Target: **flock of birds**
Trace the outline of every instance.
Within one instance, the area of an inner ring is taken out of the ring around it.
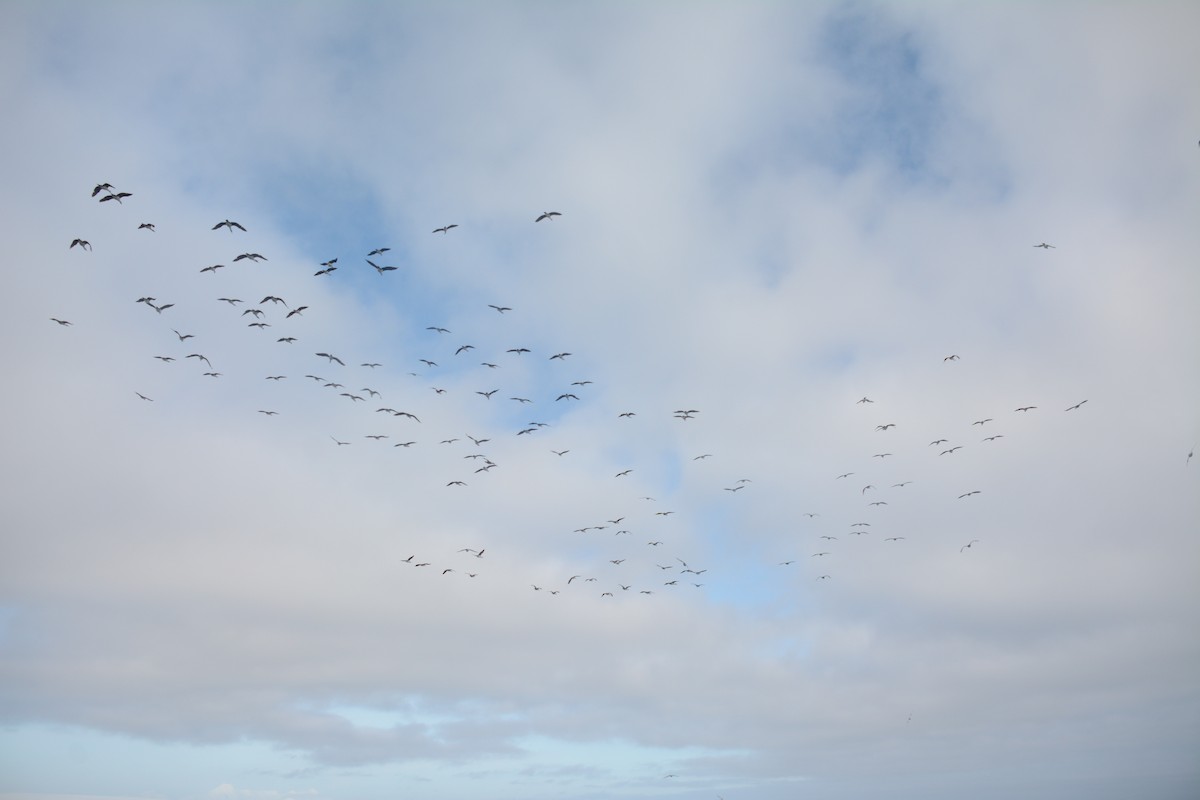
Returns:
[[[505,403],[532,409],[554,408],[549,419],[567,413],[562,407],[586,402],[593,381],[563,374],[574,353],[562,349],[538,354],[518,343],[498,345],[505,333],[497,328],[487,346],[458,341],[443,324],[426,325],[431,347],[426,356],[396,371],[375,360],[349,359],[320,346],[311,348],[313,368],[301,376],[268,370],[260,379],[271,385],[298,379],[357,408],[365,431],[360,439],[335,432],[324,434],[338,449],[360,443],[406,451],[434,447],[458,454],[460,468],[435,480],[445,491],[464,491],[503,467],[487,446],[498,434],[479,436],[457,430],[426,434],[443,416],[429,403],[453,391],[441,379],[458,386],[466,376],[488,381],[473,391],[481,404]],[[586,567],[528,583],[532,590],[550,596],[591,588],[601,599],[704,587],[709,569],[686,559],[673,542],[671,519],[676,510],[659,507],[655,498],[629,495],[635,506],[583,521],[569,533],[590,536],[597,543],[588,550],[595,555]],[[280,347],[304,347],[304,314],[310,307],[270,292],[262,297],[237,297],[220,288],[220,272],[239,262],[260,263],[269,259],[247,247],[224,263],[212,263],[197,270],[218,295],[199,302],[229,307],[223,325],[233,319],[261,333],[277,325],[289,328],[274,339]],[[873,537],[892,546],[901,546],[907,535],[884,536],[874,529],[891,497],[872,478],[856,489],[870,520],[857,520],[844,527],[824,526],[814,551],[777,561],[777,567],[833,562],[840,537]],[[162,352],[151,356],[164,365],[194,362],[202,379],[223,379],[200,335],[164,323]],[[480,576],[492,547],[480,545],[446,549],[444,562],[413,553],[398,561],[404,567],[471,579]],[[572,453],[570,446],[549,447],[539,442],[554,425],[543,420],[532,420],[507,434],[529,443],[522,454],[560,460]],[[531,359],[541,360],[534,372],[544,382],[559,381],[558,389],[543,397],[535,396],[536,386],[503,382],[504,364]],[[937,437],[927,445],[938,458],[952,458],[965,447],[993,446],[1007,434],[1000,432],[968,441]],[[422,387],[402,397],[384,397],[377,376],[416,378]],[[134,194],[100,182],[91,191],[100,204],[123,206]],[[383,262],[392,248],[380,245],[364,253],[364,264],[382,276],[399,269]],[[686,407],[655,412],[660,417],[682,423],[699,418],[700,409]],[[162,317],[179,305],[145,294],[135,299]],[[241,222],[226,218],[212,225],[210,230],[239,237],[250,232]],[[345,265],[333,258],[320,262],[312,277],[325,280]],[[735,497],[754,483],[751,478],[739,478],[720,488]],[[963,427],[991,431],[997,420],[984,416]],[[861,468],[830,476],[836,486],[868,471]],[[494,302],[485,313],[500,319],[514,311],[511,307]],[[286,413],[271,402],[252,410],[268,418]],[[899,423],[884,420],[873,427],[884,441]],[[93,242],[76,236],[68,248],[93,253]],[[966,486],[956,499],[967,503],[984,490]],[[1039,412],[1039,406],[1028,403],[1011,410],[1017,417]],[[561,212],[547,210],[533,218],[535,223],[555,221]],[[886,448],[870,456],[870,463],[883,462],[895,455]],[[626,410],[615,415],[619,425],[638,417],[638,411]],[[137,230],[160,236],[155,223],[138,221]],[[612,474],[613,480],[623,480],[637,469],[636,463]],[[833,571],[813,570],[811,581],[830,581]],[[957,546],[963,555],[982,543],[977,537]],[[150,390],[133,392],[140,402],[156,402]],[[431,232],[445,236],[460,226],[446,223]],[[957,353],[942,358],[948,370],[961,360]],[[912,480],[887,483],[887,492],[905,488]],[[714,454],[700,451],[690,461],[707,462]],[[869,410],[876,402],[865,395],[856,402]],[[1087,399],[1064,408],[1065,412],[1081,411]],[[55,324],[69,328],[73,321],[52,315]],[[821,513],[811,510],[803,514],[816,525]],[[1033,247],[1049,250],[1055,246],[1043,242]]]

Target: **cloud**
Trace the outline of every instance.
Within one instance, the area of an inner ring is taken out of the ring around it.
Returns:
[[[179,9],[9,8],[3,90],[14,121],[0,139],[13,157],[3,211],[13,233],[0,327],[7,343],[3,612],[0,715],[18,730],[45,723],[182,746],[177,753],[261,742],[298,765],[307,784],[260,791],[235,770],[162,788],[170,796],[381,795],[398,781],[441,781],[445,797],[560,796],[794,796],[799,784],[827,795],[957,796],[986,784],[1005,794],[1113,796],[1150,775],[1163,796],[1195,782],[1189,721],[1196,704],[1194,469],[1196,362],[1195,173],[1186,8],[944,11],[843,6],[678,9],[523,5],[426,9],[192,6]],[[133,192],[121,205],[89,196],[99,180]],[[211,230],[226,218],[247,231]]]

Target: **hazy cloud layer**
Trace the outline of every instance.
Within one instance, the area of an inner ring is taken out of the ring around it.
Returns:
[[[0,601],[0,797],[434,798],[1193,797],[1198,786],[1198,585],[1200,330],[1196,317],[1200,160],[1193,38],[1200,16],[1189,4],[1014,6],[503,4],[95,5],[10,3],[0,12],[7,275],[0,317],[7,352]],[[103,181],[131,197],[101,203]]]

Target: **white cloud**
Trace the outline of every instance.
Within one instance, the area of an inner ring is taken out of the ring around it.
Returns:
[[[197,748],[264,741],[312,770],[268,790],[234,772],[160,789],[171,796],[381,795],[399,782],[439,781],[444,796],[795,796],[797,781],[825,796],[959,796],[986,783],[1000,796],[1113,796],[1149,775],[1161,797],[1194,783],[1195,568],[1197,377],[1195,115],[1187,101],[1197,60],[1181,39],[1195,10],[1167,4],[1150,9],[844,9],[496,6],[393,10],[381,6],[157,10],[68,6],[6,9],[4,98],[15,122],[0,135],[11,164],[4,207],[11,263],[0,322],[8,349],[6,397],[3,718],[13,726],[50,722]],[[134,193],[120,206],[87,196],[102,179]],[[382,245],[394,273],[375,275],[362,255]],[[175,306],[159,314],[134,300],[147,293]],[[248,328],[252,306],[272,327]],[[210,230],[228,217],[248,231]],[[312,275],[336,255],[337,273]],[[42,772],[28,786],[56,789]]]

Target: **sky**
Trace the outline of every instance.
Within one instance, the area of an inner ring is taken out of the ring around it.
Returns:
[[[6,429],[0,455],[0,800],[384,800],[658,800],[1196,798],[1200,788],[1200,418],[1200,102],[1196,3],[285,3],[9,2],[0,6],[1,198],[6,284],[0,299]]]

